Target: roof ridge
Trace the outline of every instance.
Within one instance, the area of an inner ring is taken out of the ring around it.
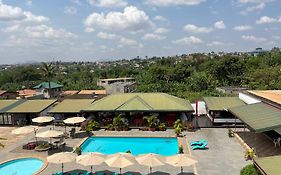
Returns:
[[[138,95],[136,95],[134,96],[128,100],[126,101],[122,104],[116,108],[115,109],[116,111],[119,107],[120,108],[125,105],[130,103],[132,101],[136,99],[137,99],[143,104],[148,107],[148,108],[153,109],[149,104]]]
[[[187,101],[189,100],[182,99],[180,98],[169,94],[163,93],[163,94],[176,103],[184,107],[186,107],[186,104],[182,104],[186,102],[183,101]],[[178,100],[181,101],[179,104]]]

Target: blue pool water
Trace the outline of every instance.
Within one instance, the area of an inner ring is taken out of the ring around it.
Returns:
[[[130,150],[133,155],[136,155],[148,153],[152,153],[159,154],[164,156],[168,156],[173,155],[178,153],[178,143],[177,138],[139,138],[133,137],[135,138],[121,137],[89,137],[82,145],[82,153],[93,152],[99,152],[105,154],[113,154],[119,152],[125,152],[129,150]]]
[[[44,164],[42,160],[35,158],[23,158],[21,159],[16,159],[11,161],[5,162],[7,163],[0,164],[0,175],[31,175],[40,169],[41,169]]]

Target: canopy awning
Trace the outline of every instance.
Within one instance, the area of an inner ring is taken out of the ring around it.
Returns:
[[[280,175],[281,169],[281,156],[269,156],[271,157],[255,158],[254,161],[255,164],[263,174],[272,175]]]
[[[229,109],[230,112],[241,120],[246,124],[253,130],[256,132],[263,132],[276,129],[281,127],[281,110],[278,109],[266,104],[262,103],[255,103],[257,104],[252,104],[233,108]]]
[[[247,105],[244,102],[237,97],[204,97],[204,100],[206,104],[208,110],[211,111],[225,111],[223,110],[231,108],[235,107]]]
[[[95,102],[89,106],[83,109],[82,111],[89,111],[87,112],[95,111],[100,112],[104,111],[119,112],[134,112],[132,111],[149,112],[192,112],[194,111],[189,101],[164,93],[126,93],[124,94],[116,94],[110,95],[102,99]]]
[[[81,110],[86,107],[93,103],[94,99],[67,99],[65,100],[64,100],[49,111],[49,113],[80,113]]]

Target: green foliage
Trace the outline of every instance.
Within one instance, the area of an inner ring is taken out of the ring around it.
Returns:
[[[123,114],[119,114],[119,115],[113,118],[113,125],[115,129],[119,129],[123,128],[124,124],[124,115]]]
[[[82,153],[82,149],[79,145],[79,147],[76,147],[74,151],[76,153],[78,154],[76,155],[81,155]]]
[[[114,130],[114,125],[113,124],[109,124],[106,126],[106,130],[110,131]]]
[[[178,136],[180,136],[182,131],[182,128],[178,127],[180,126],[177,126],[174,131],[176,132],[174,133]]]
[[[159,122],[159,120],[157,116],[155,115],[150,115],[152,116],[148,116],[142,117],[147,121],[149,129],[150,128],[157,128],[157,126]]]
[[[178,154],[184,154],[183,146],[179,146],[179,149]]]
[[[99,122],[93,121],[89,121],[91,122],[88,122],[85,128],[86,132],[89,133],[92,131],[96,131],[96,130],[100,129],[100,125]]]
[[[243,168],[242,170],[241,168],[240,175],[261,175],[261,173],[257,170],[253,164],[249,164],[251,165],[248,165],[244,167]]]
[[[177,119],[174,123],[173,128],[174,126],[174,129],[178,128],[182,129],[183,127],[182,121],[179,119]]]
[[[255,156],[255,152],[254,148],[250,148],[246,150],[244,157],[246,160],[252,160]]]
[[[165,131],[166,129],[166,124],[164,123],[160,123],[159,128],[160,131]]]

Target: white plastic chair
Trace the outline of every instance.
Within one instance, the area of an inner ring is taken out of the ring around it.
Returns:
[[[281,137],[277,137],[279,138],[273,140],[275,147],[278,145],[280,148]]]

